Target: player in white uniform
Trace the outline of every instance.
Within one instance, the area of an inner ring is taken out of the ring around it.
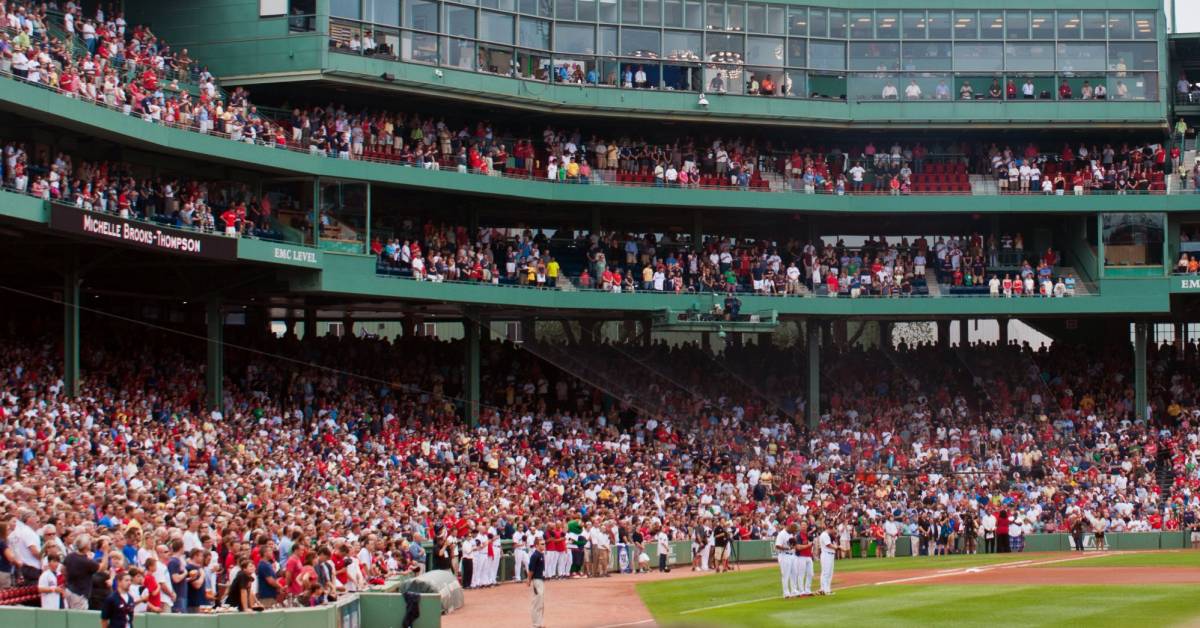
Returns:
[[[777,558],[781,573],[781,581],[784,599],[799,596],[799,591],[795,578],[795,571],[794,567],[795,557],[792,542],[793,536],[797,529],[795,524],[790,524],[784,529],[780,530],[775,539],[775,547],[777,554]]]
[[[527,554],[526,549],[527,544],[526,531],[524,524],[522,524],[515,532],[512,539],[513,543],[514,568],[512,581],[519,582],[523,580],[523,575],[526,569]]]
[[[839,546],[834,542],[835,524],[831,521],[825,525],[825,529],[819,536],[818,544],[820,549],[821,581],[819,595],[833,595],[832,584],[835,560]]]

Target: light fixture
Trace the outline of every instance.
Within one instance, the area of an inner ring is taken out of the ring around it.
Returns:
[[[704,108],[708,108],[709,102],[706,97],[705,94],[701,93],[698,100],[698,106]]]
[[[444,74],[442,70],[438,69],[434,69],[434,76],[437,78],[443,78]]]

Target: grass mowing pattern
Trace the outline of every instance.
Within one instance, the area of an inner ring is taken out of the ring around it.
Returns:
[[[1200,568],[1200,551],[1186,550],[1179,551],[1126,553],[1098,556],[1057,564],[1043,565],[1047,567],[1185,567]]]
[[[689,609],[742,601],[755,600],[781,594],[780,575],[777,566],[694,578],[637,584],[638,593],[657,618],[660,612],[670,615]],[[959,555],[932,557],[910,557],[887,559],[855,559],[838,561],[835,570],[835,590],[838,583],[837,574],[853,572],[932,569],[952,569],[1044,558],[1058,554],[992,554],[988,555]],[[814,590],[819,582],[819,565],[816,565],[814,577]]]
[[[1193,586],[1183,585],[1122,587],[1097,585],[1053,586],[890,585],[848,589],[831,598],[781,599],[718,609],[682,616],[664,612],[656,605],[650,607],[660,625],[671,627],[696,626],[763,628],[781,626],[886,626],[890,628],[943,626],[993,628],[997,626],[1119,628],[1134,626],[1169,626],[1200,619],[1200,590]],[[681,600],[672,606],[693,608],[705,605]]]

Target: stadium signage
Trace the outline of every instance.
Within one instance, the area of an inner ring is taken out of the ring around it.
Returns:
[[[53,229],[99,239],[111,240],[144,248],[210,259],[236,259],[236,240],[221,236],[196,233],[150,225],[61,205],[53,205],[50,225]]]
[[[1179,289],[1191,291],[1194,290],[1200,291],[1200,279],[1188,279],[1184,278],[1179,280]]]
[[[316,252],[277,246],[273,250],[273,255],[275,259],[299,265],[319,265],[319,259]]]

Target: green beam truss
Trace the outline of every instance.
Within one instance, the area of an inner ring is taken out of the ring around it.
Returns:
[[[1135,416],[1139,419],[1145,419],[1147,406],[1147,353],[1148,331],[1149,324],[1145,322],[1135,322],[1135,355],[1134,374],[1135,396]]]
[[[806,407],[807,423],[810,432],[818,427],[820,416],[820,362],[821,326],[819,320],[810,318],[806,322],[807,334],[808,380],[808,395]]]
[[[80,392],[80,311],[79,307],[81,282],[78,264],[77,249],[71,248],[68,254],[67,267],[64,276],[64,381],[66,395],[70,398],[76,398]]]

